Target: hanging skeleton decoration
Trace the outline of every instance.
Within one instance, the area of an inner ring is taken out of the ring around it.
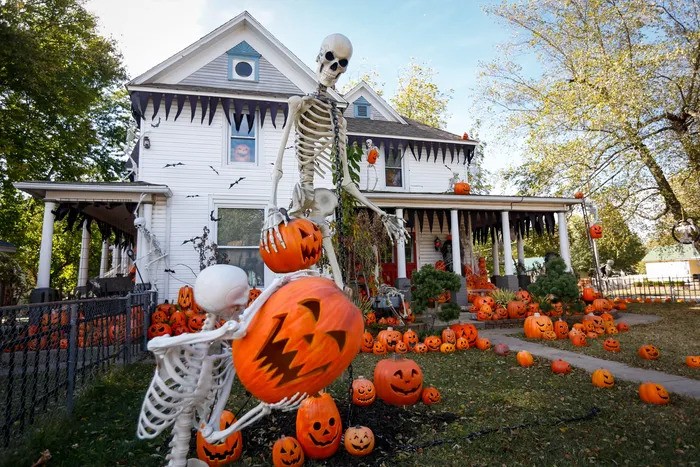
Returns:
[[[261,403],[241,417],[235,423],[224,430],[220,430],[220,416],[225,407],[235,375],[235,370],[232,361],[231,341],[242,338],[246,334],[249,324],[271,295],[289,282],[315,274],[310,271],[302,271],[284,276],[276,280],[246,309],[249,289],[247,275],[242,269],[228,265],[214,265],[203,270],[198,277],[194,287],[196,303],[208,313],[205,323],[201,332],[172,337],[168,336],[154,337],[148,344],[148,349],[155,354],[157,366],[155,373],[144,400],[138,422],[137,435],[140,439],[153,438],[172,426],[173,436],[167,458],[169,466],[188,466],[187,454],[193,429],[199,429],[208,442],[217,442],[253,423],[275,409],[286,411],[295,410],[306,395],[297,393],[276,403]],[[215,329],[216,322],[221,319],[227,320],[221,327]],[[189,465],[197,465],[197,461],[190,459]]]
[[[294,96],[289,99],[289,121],[281,141],[273,172],[273,184],[271,200],[261,234],[261,245],[267,251],[277,251],[276,239],[282,247],[287,248],[279,231],[279,225],[287,220],[277,205],[277,193],[279,182],[282,177],[282,159],[292,126],[294,126],[296,141],[294,146],[299,166],[300,179],[293,191],[291,207],[288,214],[293,217],[307,216],[321,228],[323,235],[323,246],[329,261],[335,282],[339,287],[343,287],[341,272],[333,247],[329,227],[325,219],[333,213],[338,203],[339,192],[342,188],[379,215],[392,240],[408,235],[403,225],[403,220],[382,210],[367,199],[351,179],[346,152],[347,140],[346,121],[328,93],[328,88],[333,88],[341,74],[347,69],[353,50],[348,38],[340,34],[332,34],[324,39],[316,60],[318,87],[315,93],[304,97]],[[316,173],[323,177],[327,169],[339,172],[336,194],[326,188],[314,188],[314,177]]]

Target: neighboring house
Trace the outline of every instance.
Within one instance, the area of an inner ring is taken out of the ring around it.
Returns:
[[[201,261],[192,244],[207,226],[211,238],[231,261],[248,271],[251,283],[263,288],[275,276],[263,264],[257,250],[265,209],[271,198],[272,170],[287,122],[289,96],[309,94],[317,90],[316,74],[245,11],[182,51],[135,78],[127,85],[141,136],[131,158],[135,182],[114,184],[55,184],[47,182],[22,182],[15,186],[47,201],[47,213],[58,208],[78,210],[87,218],[109,224],[120,240],[113,253],[113,266],[128,262],[120,252],[137,237],[137,263],[143,281],[155,284],[163,298],[173,298],[181,285],[193,282]],[[360,169],[360,189],[377,205],[406,219],[411,238],[408,244],[398,246],[382,268],[385,282],[405,284],[413,270],[443,258],[433,245],[436,238],[451,242],[455,271],[461,273],[463,264],[474,264],[470,248],[474,241],[493,243],[494,253],[506,254],[504,286],[516,284],[510,244],[529,232],[552,231],[560,225],[562,255],[570,264],[565,214],[580,199],[477,195],[459,196],[449,191],[452,174],[465,174],[478,142],[404,118],[365,83],[361,83],[344,95],[330,91],[348,121],[348,140],[365,148],[369,138],[381,154],[374,166],[367,165],[366,150]],[[292,136],[287,144],[278,195],[279,207],[287,207],[298,176]],[[106,206],[117,206],[121,213],[138,210],[139,226],[136,230],[128,221],[108,222]],[[50,234],[43,244],[39,287],[49,287],[46,263],[50,248]],[[315,179],[316,187],[333,188],[330,173]],[[46,213],[44,228],[47,234],[53,217]],[[310,63],[315,57],[303,57]]]
[[[678,245],[654,247],[641,261],[645,264],[646,273],[649,278],[653,278],[686,277],[696,275],[700,275],[700,252],[691,244],[676,244]]]

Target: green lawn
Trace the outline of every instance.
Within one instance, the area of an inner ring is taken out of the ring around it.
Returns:
[[[329,388],[337,401],[344,424],[364,424],[373,429],[378,438],[375,452],[363,460],[352,459],[342,450],[324,463],[307,461],[307,465],[424,465],[610,464],[616,463],[677,465],[700,462],[700,401],[673,396],[671,404],[663,407],[647,405],[638,400],[636,384],[620,382],[611,390],[593,388],[588,373],[575,369],[569,376],[552,375],[547,361],[539,360],[533,368],[525,369],[517,366],[514,355],[500,357],[489,351],[470,350],[450,355],[432,354],[413,356],[423,369],[427,383],[434,385],[443,393],[443,403],[430,407],[420,404],[406,409],[387,406],[378,402],[367,408],[349,408],[347,400],[348,381],[337,381]],[[137,364],[110,374],[79,398],[74,417],[70,419],[53,416],[40,428],[31,433],[16,447],[0,455],[0,466],[30,466],[44,449],[49,449],[53,456],[50,466],[136,465],[140,467],[162,465],[168,449],[166,436],[148,442],[135,439],[136,422],[144,392],[150,380],[152,368],[149,364]],[[275,413],[243,432],[245,447],[242,461],[246,465],[270,465],[270,446],[281,434],[294,435],[294,414]],[[371,377],[379,357],[361,353],[352,365],[353,374]],[[229,406],[237,412],[247,399],[241,387],[236,383]],[[601,411],[589,420],[561,422],[590,413],[594,407]],[[251,408],[255,401],[249,401],[245,409]]]
[[[588,339],[588,347],[575,347],[568,340],[552,341],[541,341],[545,345],[578,352],[597,357],[620,362],[636,367],[661,371],[700,380],[700,369],[686,367],[685,362],[685,355],[700,355],[700,304],[662,303],[664,304],[631,304],[626,312],[659,315],[662,319],[653,324],[632,326],[629,332],[619,334],[615,336],[602,336],[597,339]],[[655,345],[660,350],[660,358],[654,361],[641,359],[637,354],[638,348],[645,344]],[[621,353],[606,352],[602,347],[605,337],[614,337],[620,341]]]

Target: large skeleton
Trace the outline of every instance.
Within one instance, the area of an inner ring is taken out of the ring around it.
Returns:
[[[327,91],[334,87],[340,75],[346,71],[353,49],[348,38],[340,34],[332,34],[325,38],[316,59],[318,86],[316,93],[302,97],[294,96],[289,99],[289,124],[286,126],[273,171],[273,184],[271,201],[261,235],[261,242],[266,251],[277,250],[277,243],[286,248],[277,226],[288,220],[277,206],[277,193],[279,182],[283,175],[282,162],[291,127],[295,128],[295,150],[298,163],[300,178],[293,191],[291,207],[288,214],[293,217],[307,216],[317,224],[323,233],[323,246],[329,261],[335,282],[339,287],[343,288],[341,272],[333,246],[326,218],[334,212],[338,202],[338,195],[327,189],[314,187],[314,177],[316,173],[324,177],[326,170],[342,170],[340,186],[363,204],[379,214],[392,240],[408,235],[403,225],[403,220],[386,213],[366,198],[352,180],[350,176],[346,150],[347,140],[346,121]]]
[[[187,459],[192,429],[199,429],[209,443],[219,441],[253,423],[275,409],[286,411],[295,410],[307,394],[297,394],[273,404],[261,403],[241,417],[232,425],[223,431],[219,429],[220,416],[226,405],[235,375],[230,342],[245,336],[248,326],[257,312],[271,295],[286,283],[316,273],[309,271],[302,271],[284,276],[276,280],[246,309],[249,290],[246,273],[239,268],[227,265],[214,265],[202,271],[195,282],[195,299],[200,307],[207,311],[207,318],[202,330],[198,333],[156,337],[148,342],[148,349],[154,353],[157,365],[155,373],[144,400],[138,423],[137,436],[142,439],[153,438],[172,426],[173,437],[170,442],[170,452],[167,457],[169,466],[202,465],[195,459]],[[220,328],[214,329],[219,318],[227,320]]]

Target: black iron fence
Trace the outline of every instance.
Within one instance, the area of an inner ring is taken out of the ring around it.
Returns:
[[[72,412],[76,390],[115,363],[126,364],[146,356],[146,337],[150,316],[157,302],[157,292],[139,292],[122,297],[43,303],[0,308],[0,446],[7,446],[12,438],[34,422],[36,416],[57,405],[65,406],[68,413]]]
[[[668,301],[700,301],[700,278],[693,276],[669,277],[649,277],[645,275],[630,275],[632,276],[608,277],[601,278],[597,288],[607,297],[616,297],[638,299],[645,299]],[[593,278],[594,285],[598,282]]]

